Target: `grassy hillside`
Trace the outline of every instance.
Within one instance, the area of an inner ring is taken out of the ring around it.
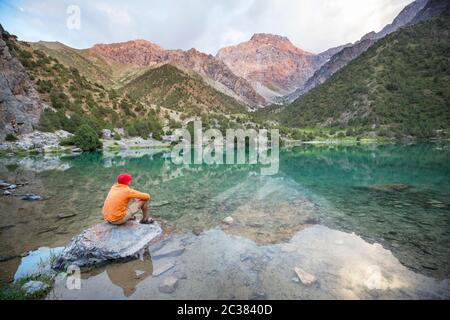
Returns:
[[[165,65],[148,71],[118,90],[108,88],[92,79],[100,76],[103,69],[92,65],[81,56],[77,56],[73,49],[65,50],[63,46],[56,43],[57,50],[50,55],[25,42],[12,41],[13,51],[22,62],[40,95],[41,100],[48,106],[41,117],[39,130],[50,131],[63,129],[73,133],[83,124],[87,124],[98,133],[104,128],[116,128],[123,127],[129,135],[146,137],[151,132],[157,139],[162,133],[164,124],[174,128],[181,126],[180,120],[200,115],[206,127],[215,127],[224,130],[231,127],[241,126],[247,117],[245,107],[232,98],[221,93],[209,86],[197,75],[189,75],[171,65]],[[70,67],[55,57],[60,55],[61,60],[70,61]],[[91,78],[85,77],[77,68],[82,68],[84,74],[89,73]],[[45,47],[47,52],[51,46],[48,42]]]
[[[380,136],[396,137],[407,135],[423,138],[438,136],[450,128],[450,17],[448,13],[440,18],[403,29],[380,40],[358,58],[337,73],[326,82],[282,109],[276,108],[265,112],[266,117],[277,119],[284,125],[295,127],[318,127],[353,128],[355,132],[373,132]]]
[[[157,68],[149,70],[125,86],[121,91],[127,94],[134,99],[138,100],[142,99],[148,103],[164,107],[185,113],[189,115],[200,114],[204,112],[235,113],[245,112],[246,108],[234,99],[216,90],[208,85],[198,76],[191,76],[172,65],[167,64]]]
[[[114,85],[111,75],[114,71],[112,69],[104,59],[90,55],[86,50],[79,50],[71,48],[59,42],[42,42],[32,43],[29,43],[33,49],[41,51],[54,58],[67,67],[72,67],[77,69],[79,73],[91,81],[101,84],[105,87],[110,87]]]
[[[81,50],[72,48],[58,42],[47,42],[42,41],[34,43],[28,43],[32,48],[43,52],[49,56],[56,59],[62,64],[69,68],[76,68],[82,76],[92,82],[100,84],[104,87],[110,89],[110,88],[117,89],[141,75],[152,67],[142,67],[129,64],[122,64],[109,60],[94,53],[88,49]]]
[[[49,56],[43,52],[32,48],[29,44],[21,42],[11,42],[14,52],[18,57],[32,80],[42,99],[49,107],[45,109],[40,121],[40,129],[44,131],[53,131],[59,129],[75,132],[80,125],[87,124],[98,132],[104,128],[125,127],[126,131],[133,135],[141,135],[145,136],[150,132],[155,132],[155,136],[161,134],[161,127],[160,118],[154,109],[148,107],[126,95],[119,94],[114,90],[107,90],[100,84],[90,81],[80,74],[79,70],[74,67],[67,67],[57,59]]]

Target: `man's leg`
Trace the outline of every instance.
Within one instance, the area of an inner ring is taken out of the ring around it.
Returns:
[[[148,216],[148,201],[141,200],[138,202],[138,206],[142,211],[143,216],[141,221],[144,222],[146,222],[147,221],[149,217]]]

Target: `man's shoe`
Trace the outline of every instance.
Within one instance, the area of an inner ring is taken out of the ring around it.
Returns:
[[[154,222],[155,221],[151,218],[150,218],[146,220],[141,220],[140,223],[143,224],[153,224]]]

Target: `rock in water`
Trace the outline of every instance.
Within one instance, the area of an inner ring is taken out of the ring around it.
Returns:
[[[28,281],[22,286],[22,290],[24,290],[25,291],[27,295],[31,295],[39,291],[40,291],[44,290],[48,288],[48,285],[40,281]]]
[[[44,199],[40,196],[32,194],[26,194],[22,196],[21,199],[27,201],[39,201]]]
[[[399,192],[404,191],[411,188],[411,186],[404,184],[398,183],[394,183],[392,184],[373,185],[371,186],[355,186],[354,188],[356,189],[370,191],[395,192],[393,191]]]
[[[138,256],[139,252],[144,249],[155,239],[161,235],[162,231],[160,226],[156,222],[152,224],[147,225],[134,221],[130,221],[125,224],[118,226],[107,223],[103,223],[96,225],[73,238],[63,251],[56,259],[52,265],[53,269],[64,269],[71,265],[75,265],[80,267],[84,267],[103,264],[109,261],[116,260],[123,260]]]
[[[305,285],[310,285],[316,282],[316,277],[313,275],[298,267],[295,267],[294,270],[301,282]]]
[[[229,216],[225,218],[221,221],[225,224],[228,225],[232,225],[234,223],[234,219],[230,216]]]
[[[178,285],[178,279],[172,276],[165,279],[164,280],[159,287],[160,292],[169,294],[170,293],[174,292]]]

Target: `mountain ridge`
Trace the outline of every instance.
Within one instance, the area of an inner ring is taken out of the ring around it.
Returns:
[[[450,88],[450,61],[447,56],[450,49],[450,11],[446,15],[416,24],[407,26],[381,39],[344,67],[332,75],[327,81],[313,89],[289,105],[271,111],[272,117],[278,119],[285,125],[293,127],[315,127],[356,128],[361,131],[392,138],[396,135],[426,138],[438,137],[441,131],[446,132],[450,129],[450,92],[446,88]]]
[[[88,50],[100,56],[122,64],[130,64],[145,67],[156,67],[165,64],[172,64],[188,71],[193,71],[210,80],[210,84],[219,90],[224,91],[223,87],[227,88],[237,95],[235,96],[252,107],[258,107],[266,105],[265,99],[256,92],[245,79],[237,76],[222,62],[216,59],[211,55],[203,53],[193,48],[185,51],[179,49],[175,50],[167,50],[147,40],[129,40],[131,41],[109,44],[97,44]]]
[[[286,37],[282,36],[264,33],[258,33],[251,36],[250,40],[222,48],[216,53],[216,58],[224,62],[234,73],[250,82],[255,90],[271,102],[276,102],[277,98],[293,91],[300,86],[310,77],[321,61],[318,55],[308,52],[297,47]]]
[[[324,64],[305,82],[303,87],[301,87],[294,92],[286,96],[283,100],[283,102],[288,103],[292,102],[318,85],[323,83],[335,73],[364,52],[378,40],[406,25],[411,22],[414,18],[427,4],[429,0],[416,0],[408,5],[394,18],[393,22],[387,25],[381,30],[377,32],[372,31],[361,37],[362,38],[353,44],[353,45],[345,47],[330,58],[330,60]]]

